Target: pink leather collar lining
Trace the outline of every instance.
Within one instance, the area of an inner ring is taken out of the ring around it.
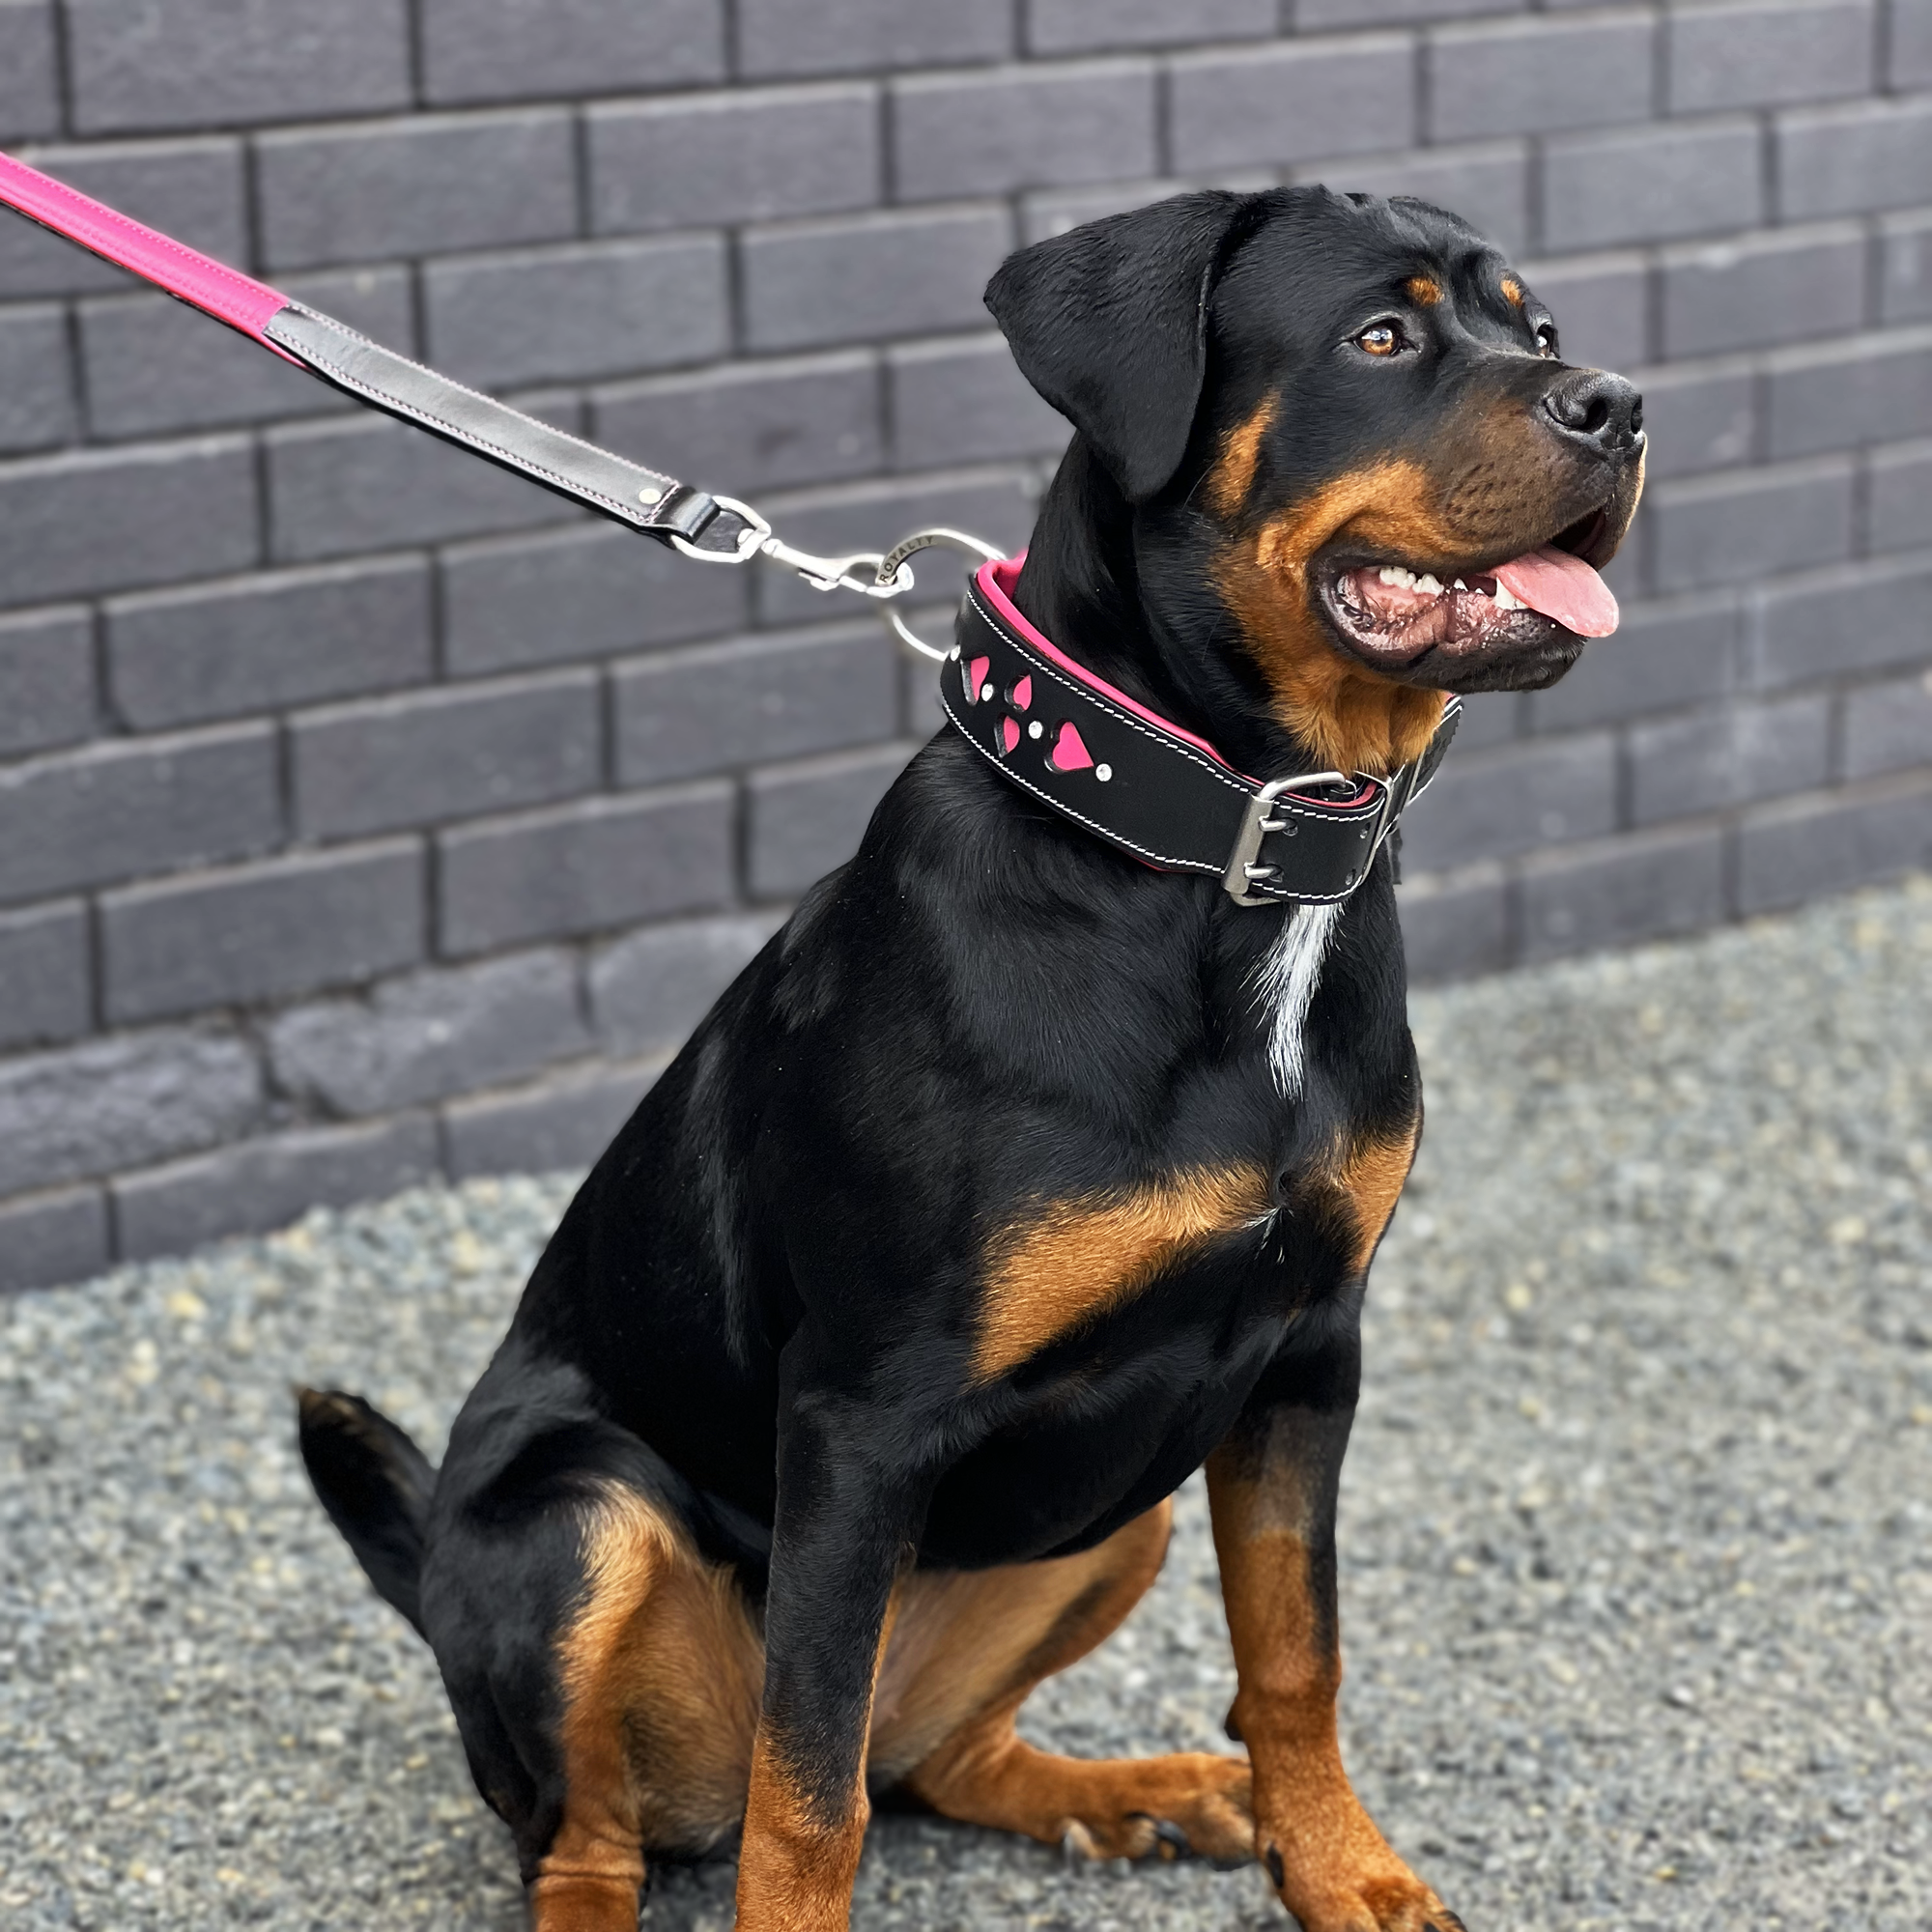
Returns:
[[[1021,635],[1027,642],[1076,680],[1111,699],[1161,732],[1184,742],[1231,772],[1236,771],[1210,743],[1164,718],[1070,659],[1030,622],[1011,601],[1010,590],[1016,585],[1027,554],[1023,552],[1014,557],[988,561],[976,572],[975,583],[1003,619]],[[1365,785],[1351,801],[1328,801],[1344,808],[1363,802],[1374,789]]]

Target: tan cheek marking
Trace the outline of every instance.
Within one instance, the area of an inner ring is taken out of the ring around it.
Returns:
[[[1514,276],[1505,276],[1502,280],[1500,286],[1506,300],[1514,307],[1520,308],[1524,305],[1525,294],[1522,286]]]
[[[1439,303],[1442,298],[1442,287],[1431,276],[1419,274],[1408,279],[1405,287],[1411,298],[1421,306],[1432,307]]]
[[[994,1245],[973,1371],[982,1381],[1014,1366],[1082,1321],[1124,1300],[1183,1253],[1264,1217],[1271,1208],[1267,1176],[1258,1165],[1195,1170],[1103,1202],[1054,1202],[1033,1223],[1009,1229]]]
[[[1270,396],[1242,423],[1227,434],[1220,456],[1207,481],[1207,496],[1211,509],[1223,519],[1233,518],[1247,499],[1257,470],[1261,442],[1277,418],[1278,398]]]

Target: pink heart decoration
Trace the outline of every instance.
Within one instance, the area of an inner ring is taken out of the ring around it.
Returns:
[[[1031,674],[1024,676],[1013,685],[1010,695],[1010,700],[1015,709],[1024,711],[1030,708],[1032,694],[1032,685]]]
[[[970,661],[966,670],[965,693],[968,701],[977,703],[990,666],[990,659],[982,656]]]
[[[1050,756],[1050,761],[1054,768],[1064,772],[1089,767],[1094,762],[1074,724],[1069,721],[1062,724]]]
[[[1010,754],[1016,748],[1020,740],[1020,730],[1017,722],[1009,716],[1001,720],[1002,738],[1006,752]]]

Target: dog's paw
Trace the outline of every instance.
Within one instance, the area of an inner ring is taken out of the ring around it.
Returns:
[[[1288,1871],[1277,1845],[1264,1845],[1261,1860],[1284,1903],[1305,1932],[1468,1932],[1462,1919],[1444,1904],[1435,1890],[1403,1866],[1350,1878],[1328,1876],[1313,1884]]]
[[[1062,1821],[1058,1836],[1067,1858],[1091,1860],[1200,1857],[1226,1867],[1250,1862],[1255,1856],[1250,1770],[1245,1760],[1199,1753],[1181,1753],[1118,1767],[1118,1788],[1107,1793],[1114,1803]]]

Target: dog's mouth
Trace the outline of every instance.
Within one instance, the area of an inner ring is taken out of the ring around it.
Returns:
[[[1497,657],[1542,659],[1558,652],[1572,659],[1587,639],[1610,635],[1618,624],[1618,603],[1590,558],[1606,559],[1615,547],[1606,510],[1599,507],[1541,545],[1502,559],[1477,557],[1461,566],[1410,561],[1331,559],[1317,580],[1325,613],[1350,650],[1373,665],[1399,675],[1422,670],[1425,659],[1445,673],[1476,669],[1479,662]]]

